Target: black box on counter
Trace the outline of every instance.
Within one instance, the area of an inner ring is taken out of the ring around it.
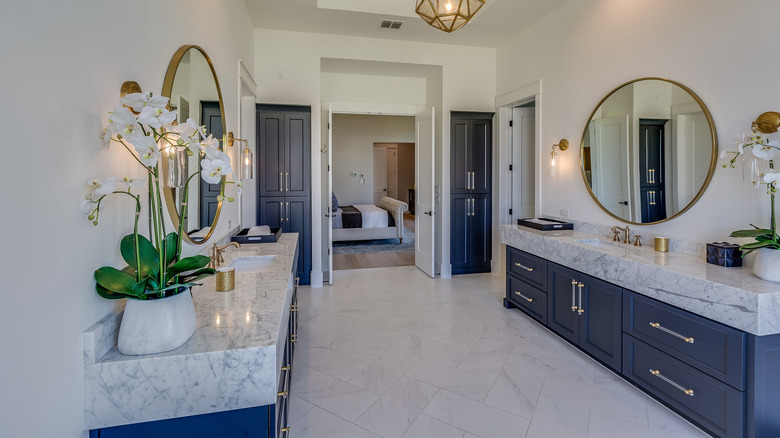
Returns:
[[[739,245],[726,242],[714,242],[712,243],[707,243],[706,258],[707,263],[727,267],[742,267],[742,253]]]
[[[240,244],[263,243],[273,242],[277,242],[280,237],[282,233],[281,227],[277,228],[271,228],[271,234],[267,235],[248,236],[248,227],[242,230],[231,238],[231,240],[239,243]]]
[[[573,230],[573,224],[571,223],[565,222],[547,218],[528,218],[526,219],[518,219],[518,225],[525,226],[544,231],[553,230]]]

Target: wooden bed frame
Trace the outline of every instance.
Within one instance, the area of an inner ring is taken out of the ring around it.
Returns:
[[[373,240],[398,238],[400,243],[403,243],[403,213],[408,210],[408,206],[405,202],[387,197],[383,197],[380,202],[380,207],[384,209],[392,214],[396,225],[392,227],[366,228],[338,228],[332,230],[333,242],[346,241]]]

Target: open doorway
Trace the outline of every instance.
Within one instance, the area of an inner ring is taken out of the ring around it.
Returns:
[[[333,263],[334,270],[353,269],[414,265],[415,227],[410,205],[414,203],[415,133],[414,117],[359,114],[333,114],[332,133],[332,161]]]

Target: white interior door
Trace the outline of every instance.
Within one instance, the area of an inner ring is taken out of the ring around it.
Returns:
[[[386,150],[387,170],[386,168],[387,188],[387,196],[394,199],[399,199],[398,194],[398,151],[396,147],[388,147]]]
[[[327,219],[328,251],[328,263],[327,267],[328,271],[328,281],[331,286],[333,283],[333,238],[332,234],[333,226],[333,216],[336,212],[332,210],[332,199],[331,197],[333,192],[332,161],[333,129],[333,121],[332,104],[329,102],[328,117],[328,131],[326,155],[327,155],[327,179],[328,193],[330,194],[327,199],[329,213]]]
[[[383,146],[375,146],[373,150],[373,204],[379,206],[380,204],[380,200],[387,195],[387,149]]]
[[[415,265],[431,277],[435,277],[434,250],[434,174],[435,107],[415,115],[415,122],[416,131],[415,166],[416,196],[415,219]]]
[[[512,172],[511,191],[512,195],[511,216],[511,223],[515,223],[515,219],[530,218],[535,216],[535,168],[534,164],[535,150],[535,107],[518,107],[512,109],[513,116],[512,121],[512,152],[511,157]]]
[[[591,156],[593,185],[592,190],[603,206],[614,215],[623,218],[631,218],[629,182],[628,120],[629,115],[594,120],[590,131]]]

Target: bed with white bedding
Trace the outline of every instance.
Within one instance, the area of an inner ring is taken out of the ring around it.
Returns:
[[[371,240],[398,238],[400,243],[403,243],[403,213],[408,210],[408,206],[405,202],[387,197],[381,199],[379,207],[373,205],[335,206],[333,218],[333,242],[344,241]]]

